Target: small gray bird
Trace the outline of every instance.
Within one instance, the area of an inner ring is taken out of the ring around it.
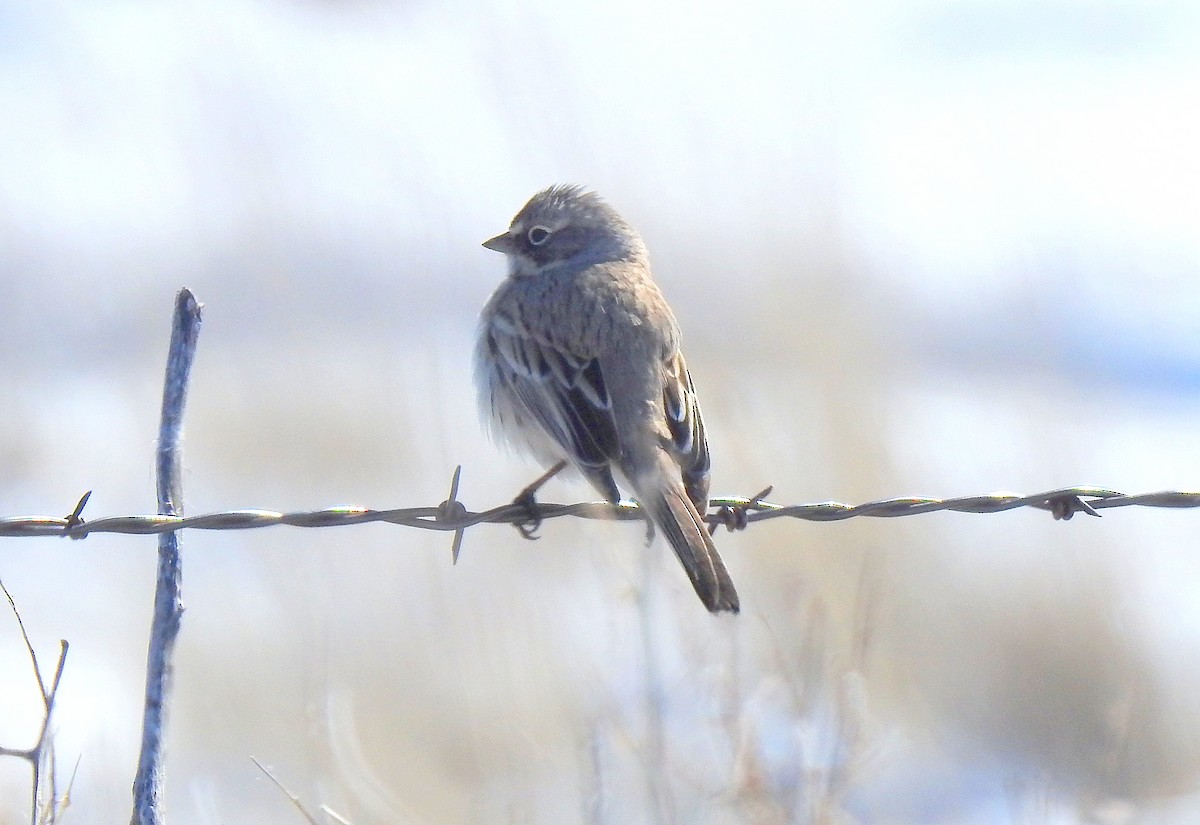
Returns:
[[[482,413],[498,440],[508,441],[548,465],[565,461],[577,468],[607,500],[620,501],[619,484],[630,490],[653,524],[664,533],[708,611],[739,611],[738,595],[701,517],[708,505],[710,460],[702,419],[690,377],[680,350],[680,333],[676,320],[652,277],[646,248],[638,233],[598,196],[575,186],[554,186],[535,195],[513,219],[508,230],[482,244],[507,256],[508,276],[491,297],[481,315],[475,358],[475,373]]]

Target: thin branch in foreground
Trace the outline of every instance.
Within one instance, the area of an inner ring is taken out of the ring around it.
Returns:
[[[68,809],[71,804],[71,796],[78,773],[78,769],[81,762],[81,754],[76,759],[68,784],[62,795],[57,801],[54,808],[52,822],[56,822],[58,816]]]
[[[30,763],[32,772],[31,805],[31,825],[38,825],[39,821],[45,823],[53,823],[58,809],[57,789],[54,781],[53,748],[48,737],[49,727],[69,647],[67,640],[60,640],[60,653],[53,678],[48,689],[40,669],[37,656],[14,599],[1,580],[0,589],[4,594],[16,618],[23,639],[29,654],[43,704],[44,711],[36,743],[29,749],[17,749],[0,747],[0,756],[11,756],[23,759]],[[42,764],[49,759],[50,763],[50,798],[47,804],[47,815],[39,819],[41,808],[39,797],[43,779]]]
[[[255,757],[251,756],[250,759],[261,772],[290,800],[293,805],[310,825],[320,825],[316,818],[306,807],[298,795],[293,792]],[[321,811],[341,825],[352,825],[349,821],[326,806],[322,804]]]

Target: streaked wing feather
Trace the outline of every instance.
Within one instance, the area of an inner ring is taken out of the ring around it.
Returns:
[[[702,418],[690,374],[680,354],[676,353],[664,363],[664,406],[667,425],[670,436],[669,449],[680,466],[685,487],[689,497],[702,514],[707,508],[707,500],[711,462]]]
[[[597,361],[583,359],[548,344],[507,322],[493,325],[489,331],[502,380],[519,403],[572,458],[585,469],[605,467],[620,452],[609,396]]]

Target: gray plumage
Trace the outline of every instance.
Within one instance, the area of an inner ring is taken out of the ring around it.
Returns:
[[[648,255],[639,234],[599,197],[574,186],[555,186],[536,194],[514,218],[508,231],[483,243],[508,257],[508,277],[491,297],[481,315],[474,365],[481,409],[495,436],[526,450],[548,465],[566,458],[610,501],[620,500],[620,486],[628,488],[671,545],[708,610],[738,612],[738,596],[701,517],[707,509],[710,461],[700,410],[680,348],[680,333],[672,312],[651,277]]]

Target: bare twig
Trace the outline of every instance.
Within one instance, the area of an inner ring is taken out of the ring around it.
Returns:
[[[55,809],[55,816],[69,808],[71,804],[71,795],[78,772],[79,765],[81,761],[81,756],[77,756],[76,761],[66,788],[58,802]]]
[[[0,580],[0,588],[3,592],[15,617],[26,648],[30,656],[40,694],[45,706],[48,696],[41,673],[36,653],[33,647],[22,618],[13,598],[5,585]]]
[[[311,825],[319,825],[315,817],[312,813],[308,811],[298,795],[294,793],[289,789],[269,770],[255,757],[251,756],[251,760],[258,769],[289,799],[300,814]]]
[[[60,640],[60,653],[53,678],[48,689],[42,675],[36,654],[15,601],[1,580],[0,587],[15,616],[30,658],[44,707],[44,712],[36,743],[29,749],[17,749],[0,747],[0,756],[11,756],[24,759],[30,763],[32,772],[31,805],[31,825],[38,825],[40,809],[39,798],[42,782],[42,764],[48,759],[52,759],[53,749],[48,737],[49,728],[57,692],[63,672],[69,645],[66,640]],[[57,791],[54,781],[54,767],[51,761],[50,779],[51,784],[48,808],[50,815],[41,821],[54,822],[54,813],[57,809]]]
[[[251,756],[251,760],[259,769],[291,802],[305,820],[312,825],[319,825],[318,820],[307,808],[298,795],[293,792],[255,757]],[[340,825],[350,825],[350,821],[323,804],[320,809],[328,817]]]
[[[133,788],[134,804],[131,825],[157,825],[162,821],[161,800],[163,779],[162,746],[170,684],[174,643],[178,635],[183,608],[181,598],[181,564],[177,534],[173,531],[160,533],[157,581],[150,642],[148,651],[141,752]],[[160,514],[176,518],[181,512],[181,460],[183,417],[189,381],[201,322],[200,305],[185,287],[177,295],[165,377],[157,457],[157,494]]]

